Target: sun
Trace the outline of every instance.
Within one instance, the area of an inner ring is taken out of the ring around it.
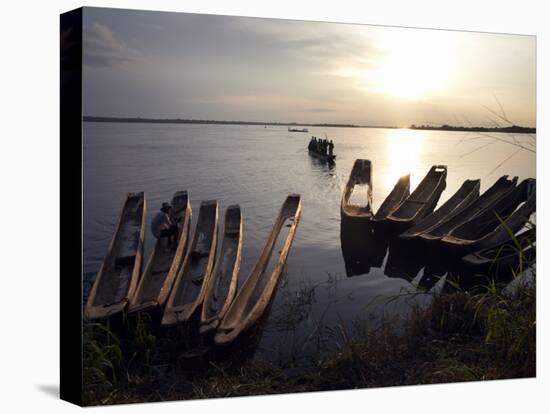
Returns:
[[[397,36],[390,38],[383,55],[366,75],[366,80],[371,90],[390,97],[412,100],[426,98],[444,91],[451,79],[452,50],[442,42],[437,33],[428,33],[422,32],[408,32],[406,36],[400,31]]]
[[[396,56],[383,63],[373,75],[372,79],[376,90],[380,93],[393,97],[411,99],[422,98],[440,89],[441,83],[427,65],[410,60],[413,57]]]
[[[447,73],[442,63],[433,58],[428,58],[420,56],[416,56],[411,51],[401,50],[384,59],[376,69],[371,74],[369,78],[371,84],[377,92],[392,97],[407,99],[415,99],[424,98],[443,90],[447,82]]]

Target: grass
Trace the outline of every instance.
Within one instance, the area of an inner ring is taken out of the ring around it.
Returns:
[[[199,369],[190,369],[189,361],[182,361],[180,352],[186,346],[174,338],[182,332],[156,337],[151,332],[151,321],[146,318],[123,322],[124,337],[132,339],[125,343],[107,324],[89,324],[85,329],[84,366],[85,401],[86,405],[208,398],[391,386],[532,377],[536,374],[536,302],[534,285],[520,285],[513,296],[505,295],[499,285],[493,282],[480,287],[474,295],[463,291],[435,294],[431,306],[415,309],[406,320],[386,320],[376,329],[361,336],[351,335],[340,325],[337,350],[319,358],[317,365],[305,372],[294,374],[256,358],[240,362],[213,359],[201,362]]]
[[[466,292],[450,279],[445,280],[449,288],[433,294],[433,299],[428,307],[414,309],[409,319],[404,321],[394,320],[383,323],[378,330],[369,332],[364,337],[351,339],[345,334],[343,345],[337,353],[326,358],[320,365],[315,388],[320,389],[339,389],[470,381],[532,377],[536,375],[536,311],[535,262],[528,262],[516,237],[511,233],[519,263],[512,273],[515,284],[514,289],[502,289],[507,284],[498,282],[496,275],[480,278],[483,282]],[[533,283],[522,282],[520,275],[528,269],[532,269]]]
[[[369,334],[366,338],[350,340],[336,355],[332,356],[323,363],[319,373],[319,389],[338,389],[421,384],[531,377],[536,374],[536,314],[535,287],[521,287],[515,297],[506,297],[498,290],[488,289],[484,292],[473,295],[463,292],[437,295],[428,309],[416,311],[411,318],[403,323],[404,331],[398,334],[395,328],[397,321],[387,322],[376,332]]]

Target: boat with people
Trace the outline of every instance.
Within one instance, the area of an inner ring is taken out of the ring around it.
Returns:
[[[241,209],[239,205],[230,205],[226,211],[224,225],[222,232],[222,240],[221,245],[212,274],[206,286],[206,292],[201,312],[200,329],[200,334],[206,334],[215,330],[227,311],[233,300],[236,293],[241,260],[243,223]]]
[[[332,140],[324,139],[319,139],[313,135],[308,145],[308,152],[310,156],[331,164],[335,162],[336,155],[334,153],[334,144]]]
[[[324,162],[326,162],[330,164],[335,162],[336,156],[337,155],[331,155],[321,154],[311,150],[308,150],[309,155]]]
[[[264,314],[274,295],[288,256],[300,218],[302,206],[300,194],[291,194],[286,199],[281,208],[261,254],[217,328],[214,338],[215,345],[229,345],[243,333],[253,328]],[[288,229],[283,234],[282,245],[272,271],[268,271],[268,267],[275,245],[279,246],[278,241],[284,228]]]
[[[470,251],[484,248],[505,242],[510,236],[520,230],[529,219],[536,207],[536,179],[530,178],[522,181],[519,185],[508,192],[489,208],[474,217],[451,230],[441,241],[447,247],[462,251]]]
[[[400,235],[399,238],[406,240],[411,239],[425,232],[429,231],[452,214],[456,214],[465,209],[479,197],[480,181],[479,179],[475,180],[465,180],[457,192],[452,196],[440,207],[432,213],[426,216],[415,225]]]
[[[84,309],[84,316],[90,320],[110,317],[124,310],[134,294],[140,276],[143,252],[146,211],[146,200],[145,193],[128,193],[122,211],[106,255],[94,281]]]
[[[387,216],[386,220],[400,227],[410,226],[413,225],[435,209],[440,197],[446,186],[447,167],[443,165],[433,165],[427,174],[417,187],[391,214]]]
[[[517,180],[517,176],[512,179],[508,179],[508,175],[504,175],[498,179],[495,183],[475,200],[466,208],[460,211],[454,211],[448,215],[445,219],[439,222],[436,226],[432,227],[417,235],[422,241],[437,241],[443,238],[456,227],[469,220],[478,214],[488,209],[501,197],[516,186]]]
[[[346,186],[342,195],[341,204],[341,216],[342,220],[348,220],[356,222],[370,222],[372,215],[372,165],[370,160],[364,159],[357,159],[354,163]],[[351,199],[354,191],[364,191],[366,198],[361,205],[352,202]]]
[[[172,289],[166,304],[162,320],[162,325],[169,325],[181,322],[188,322],[195,312],[202,304],[206,290],[205,290],[213,268],[216,252],[218,225],[218,203],[215,199],[201,202],[194,235],[178,273]]]
[[[185,253],[192,216],[192,210],[187,191],[178,191],[173,195],[170,207],[171,211],[170,215],[177,226],[178,232],[175,246],[169,245],[169,238],[158,238],[140,280],[135,293],[129,305],[128,312],[143,311],[155,308],[163,308]]]
[[[294,128],[288,127],[288,132],[296,132],[307,133],[310,131],[306,128]]]

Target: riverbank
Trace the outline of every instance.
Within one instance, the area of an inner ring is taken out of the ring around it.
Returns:
[[[190,346],[187,333],[180,330],[163,337],[157,336],[148,319],[140,318],[128,324],[133,339],[127,342],[115,333],[110,326],[102,324],[88,325],[85,330],[84,359],[84,402],[88,405],[210,398],[409,385],[532,377],[536,375],[536,300],[534,284],[519,285],[512,295],[502,293],[501,287],[492,282],[478,288],[475,293],[459,291],[434,295],[431,305],[425,308],[414,309],[408,320],[387,320],[379,328],[362,336],[352,336],[340,325],[336,351],[319,356],[318,364],[305,372],[296,373],[254,358],[245,361],[193,359],[184,358],[181,349]]]

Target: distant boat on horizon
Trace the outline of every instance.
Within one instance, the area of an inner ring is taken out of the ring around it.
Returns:
[[[301,132],[305,133],[309,132],[307,128],[302,128],[300,129],[296,128],[292,128],[288,127],[288,131],[291,132]]]

